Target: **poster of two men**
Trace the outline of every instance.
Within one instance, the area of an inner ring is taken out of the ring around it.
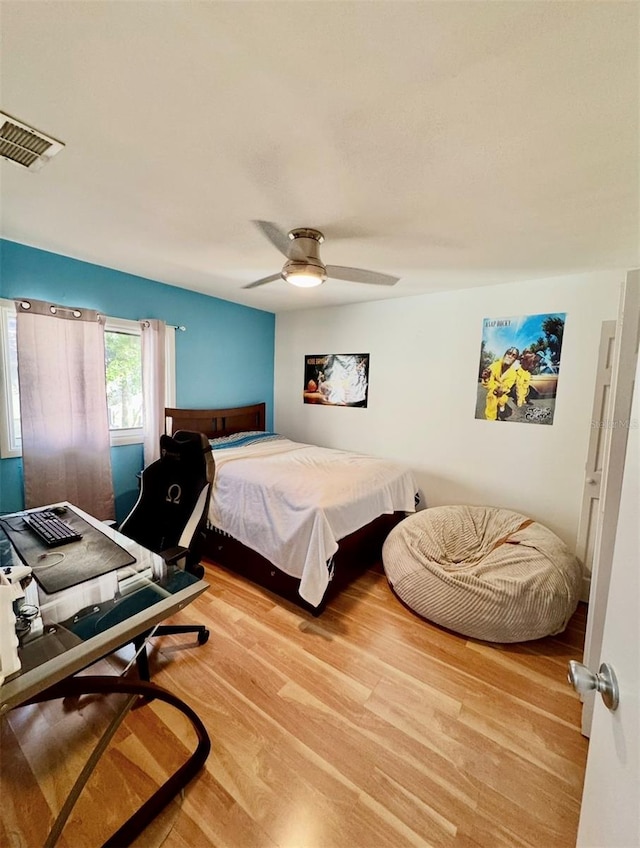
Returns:
[[[553,424],[559,376],[562,345],[566,313],[546,313],[537,315],[484,319],[478,375],[478,383],[475,418],[498,422],[527,423],[549,425]]]

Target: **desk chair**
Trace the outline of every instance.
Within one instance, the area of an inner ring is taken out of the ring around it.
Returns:
[[[161,457],[142,471],[139,499],[119,528],[121,533],[163,557],[167,564],[177,564],[201,579],[205,570],[200,564],[199,552],[206,520],[215,466],[210,444],[203,433],[180,430],[171,437],[163,434],[160,439]],[[161,625],[154,631],[154,636],[187,633],[197,634],[198,645],[204,645],[209,637],[209,630],[204,625]],[[149,680],[148,656],[143,646],[148,632],[135,639],[139,675],[144,680]]]

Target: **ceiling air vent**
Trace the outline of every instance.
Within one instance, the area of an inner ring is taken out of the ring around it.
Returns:
[[[0,156],[5,159],[32,171],[38,171],[51,158],[63,149],[64,144],[28,126],[6,114],[0,112]]]

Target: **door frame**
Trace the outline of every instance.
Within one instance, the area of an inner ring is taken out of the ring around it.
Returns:
[[[602,323],[596,379],[591,420],[591,432],[585,466],[585,474],[576,546],[576,555],[583,566],[583,576],[581,600],[586,602],[589,598],[596,541],[598,536],[598,523],[601,515],[599,506],[602,490],[603,469],[606,459],[605,429],[596,425],[606,418],[611,395],[612,369],[616,335],[616,320],[607,320]]]

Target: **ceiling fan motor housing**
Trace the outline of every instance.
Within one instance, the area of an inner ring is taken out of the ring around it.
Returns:
[[[315,278],[321,283],[325,281],[327,277],[326,268],[319,255],[319,246],[325,238],[320,231],[309,228],[299,228],[291,231],[288,236],[292,241],[289,253],[289,257],[282,270],[282,277],[286,280],[291,276],[303,275],[310,278]]]

